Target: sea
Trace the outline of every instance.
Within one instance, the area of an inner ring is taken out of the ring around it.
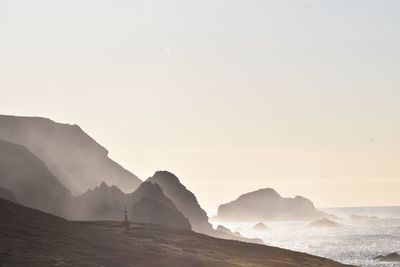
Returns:
[[[346,207],[342,208],[325,208],[320,210],[338,217],[334,220],[342,225],[339,227],[308,227],[310,221],[264,221],[263,223],[269,227],[269,230],[258,231],[251,229],[255,224],[261,222],[211,222],[215,228],[220,224],[228,228],[233,232],[238,232],[243,236],[251,238],[261,238],[265,244],[273,246],[307,253],[336,260],[342,263],[368,267],[400,267],[400,262],[380,262],[373,259],[375,256],[388,254],[394,252],[400,253],[400,207]],[[363,218],[349,219],[352,214],[363,216]],[[209,212],[211,217],[216,213],[214,212]]]

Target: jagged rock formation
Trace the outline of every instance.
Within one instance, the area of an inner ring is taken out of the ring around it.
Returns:
[[[258,223],[251,228],[254,230],[261,231],[268,230],[271,228],[267,226],[263,223]]]
[[[113,266],[117,267],[132,266],[163,267],[175,266],[186,267],[192,266],[215,267],[241,267],[248,266],[259,267],[263,266],[278,267],[301,266],[316,266],[335,267],[346,266],[331,260],[303,253],[277,248],[228,240],[223,240],[210,237],[187,230],[146,224],[132,224],[129,232],[121,235],[121,222],[73,222],[0,199],[0,266]]]
[[[167,171],[158,171],[146,181],[149,182],[158,184],[161,188],[166,196],[172,200],[177,207],[189,220],[193,230],[205,234],[220,238],[234,240],[238,240],[246,242],[251,242],[259,244],[263,244],[263,240],[255,238],[250,239],[236,235],[230,231],[222,231],[219,229],[214,230],[212,226],[208,221],[208,217],[205,211],[200,206],[194,194],[187,189],[179,180],[175,175]]]
[[[69,190],[67,190],[47,168],[45,164],[25,147],[20,145],[0,140],[0,186],[13,192],[18,200],[21,204],[54,214],[62,216],[66,216],[66,211],[72,197]]]
[[[0,139],[23,145],[43,161],[54,175],[59,178],[60,182],[69,189],[76,195],[96,186],[102,181],[106,181],[110,184],[116,185],[127,192],[131,192],[137,188],[141,182],[135,175],[126,170],[108,157],[108,151],[88,135],[77,125],[61,124],[45,118],[33,117],[21,117],[0,115]]]
[[[0,187],[0,198],[2,198],[15,203],[19,203],[18,202],[14,193],[11,191],[4,188]]]
[[[282,198],[274,189],[266,188],[267,189],[262,189],[242,195],[234,201],[219,206],[217,216],[213,218],[213,220],[230,221],[256,221],[279,220],[307,220],[319,218],[326,215],[316,209],[311,201],[301,196],[297,196],[294,198]]]
[[[143,182],[135,192],[129,194],[128,199],[130,214],[130,219],[135,222],[145,222],[179,227],[187,229],[191,229],[191,225],[188,220],[170,199],[165,196],[159,185],[148,182]]]
[[[88,190],[83,194],[74,198],[74,206],[76,207],[73,214],[73,219],[82,220],[122,220],[123,210],[127,203],[128,194],[123,193],[118,187],[114,186],[108,186],[105,182],[101,182],[100,186],[97,186],[93,189]]]
[[[76,207],[73,218],[79,220],[122,220],[123,210],[125,206],[128,208],[129,220],[137,222],[151,223],[179,227],[187,229],[192,229],[188,220],[177,208],[173,202],[164,195],[161,189],[158,185],[147,182],[143,182],[136,191],[128,194],[124,193],[115,186],[108,186],[104,181],[99,186],[82,194],[74,199],[74,206]]]
[[[103,182],[97,187],[77,197],[73,197],[68,189],[63,186],[42,161],[24,146],[0,140],[0,187],[5,189],[0,191],[0,196],[5,196],[8,200],[13,200],[11,192],[15,193],[16,197],[21,204],[66,218],[81,220],[122,220],[122,213],[124,206],[128,207],[131,221],[137,221],[168,225],[191,229],[190,223],[177,208],[173,202],[164,195],[160,187],[156,184],[145,182],[133,193],[125,194],[115,186],[109,186]]]
[[[208,217],[205,211],[201,207],[198,202],[195,195],[184,186],[175,175],[167,171],[157,171],[154,175],[147,180],[152,183],[157,183],[161,188],[164,193],[168,198],[172,200],[177,207],[189,220],[193,230],[202,233],[212,235],[214,231],[211,224],[208,221]]]

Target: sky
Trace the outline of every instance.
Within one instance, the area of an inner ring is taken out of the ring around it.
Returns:
[[[111,152],[109,156],[144,180],[158,170],[168,170],[176,174],[187,187],[195,193],[203,208],[214,211],[221,204],[234,200],[241,194],[261,188],[273,187],[285,198],[300,195],[310,198],[317,207],[400,205],[400,53],[400,1],[380,0],[212,0],[197,1],[177,0],[78,0],[63,1],[45,0],[0,0],[0,114],[47,117],[59,122],[77,124]]]

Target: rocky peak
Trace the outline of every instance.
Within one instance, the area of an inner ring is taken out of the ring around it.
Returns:
[[[172,200],[177,207],[189,220],[193,230],[202,233],[208,234],[212,234],[214,230],[208,220],[206,212],[202,209],[197,200],[196,196],[190,191],[181,183],[176,175],[167,171],[157,171],[154,175],[147,180],[148,182],[159,185],[164,193],[168,198]]]

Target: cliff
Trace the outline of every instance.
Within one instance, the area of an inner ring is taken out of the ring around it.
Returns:
[[[130,192],[136,189],[141,182],[136,176],[125,169],[108,157],[108,151],[87,134],[77,125],[64,124],[55,122],[49,119],[37,117],[21,117],[0,115],[0,139],[11,142],[23,145],[26,147],[46,164],[50,171],[57,177],[64,186],[71,190],[74,195],[80,194],[104,181]]]
[[[31,207],[47,212],[63,216],[65,216],[69,203],[72,197],[69,190],[65,188],[47,168],[45,164],[25,147],[20,145],[0,140],[0,186],[14,193],[19,203]]]
[[[148,178],[147,182],[155,183],[159,185],[164,193],[168,198],[172,200],[177,207],[189,220],[193,230],[200,233],[209,234],[213,234],[213,229],[211,225],[208,221],[208,217],[205,211],[201,207],[198,202],[196,196],[183,185],[175,175],[167,171],[157,171],[152,177]]]

